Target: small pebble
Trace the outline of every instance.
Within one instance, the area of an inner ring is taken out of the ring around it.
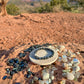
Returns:
[[[62,61],[65,62],[69,61],[67,60],[67,56],[65,55],[62,56]]]
[[[71,50],[68,50],[67,52],[67,56],[71,57],[72,53]]]
[[[65,46],[64,45],[60,45],[59,48],[61,52],[65,49]]]
[[[51,70],[50,75],[54,75],[54,71],[52,71]]]
[[[31,83],[34,84],[34,80],[32,78]]]
[[[48,80],[50,84],[52,81],[51,79]]]
[[[79,66],[75,66],[74,68],[73,66],[73,71],[77,72],[80,71],[80,67]]]
[[[52,67],[52,69],[53,71],[58,70],[56,67]]]
[[[49,84],[49,81],[47,80],[43,82],[45,83],[43,84]]]
[[[67,73],[67,79],[70,80],[74,80],[75,77],[74,76],[72,73]]]
[[[74,71],[72,71],[72,73],[74,76],[76,72]]]
[[[54,80],[54,76],[51,76],[51,80]]]
[[[43,80],[39,80],[39,84],[44,84],[44,81]]]
[[[62,76],[65,77],[67,76],[67,73],[62,73]]]
[[[58,60],[60,63],[62,61],[62,57],[59,57]]]
[[[79,78],[80,76],[80,72],[76,72],[75,74],[75,78]]]
[[[30,68],[27,70],[30,71]]]
[[[66,84],[66,80],[62,80],[60,84]]]
[[[68,65],[67,63],[63,63],[62,65],[64,68],[69,66]]]
[[[37,81],[38,79],[39,78],[35,76],[34,79],[34,81]]]
[[[80,52],[76,52],[76,54],[80,55]]]
[[[64,73],[70,72],[70,70],[62,70],[63,74]]]
[[[74,58],[73,61],[73,63],[78,63],[78,59]]]
[[[71,67],[72,67],[72,63],[68,63],[68,66]]]
[[[46,73],[46,71],[43,75],[43,80],[45,80],[49,79],[49,73]]]
[[[76,54],[74,53],[70,55],[72,56],[70,57],[76,57]]]

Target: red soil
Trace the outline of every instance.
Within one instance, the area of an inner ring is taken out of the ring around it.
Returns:
[[[74,51],[77,51],[79,49],[80,51],[84,51],[84,14],[77,14],[71,13],[59,12],[61,13],[57,13],[41,14],[22,14],[18,16],[9,16],[9,15],[4,17],[0,16],[0,84],[13,84],[15,82],[21,82],[21,84],[29,84],[25,78],[24,80],[24,74],[21,72],[14,76],[13,80],[7,80],[3,81],[2,78],[3,77],[5,73],[5,69],[7,66],[5,62],[8,58],[16,57],[19,52],[29,46],[35,44],[52,43],[63,43],[67,45],[66,43],[68,43],[68,48],[71,44],[73,52]],[[82,57],[80,57],[81,63],[83,63],[79,66],[83,67],[84,63],[84,55],[82,52]],[[21,45],[25,44],[26,44],[26,46],[20,47],[14,47],[16,46]],[[78,84],[80,84],[84,83],[83,80],[82,82],[78,82]],[[84,68],[82,68],[81,71],[84,71]],[[38,68],[37,70],[35,69],[35,71],[38,71]],[[35,66],[31,66],[33,67],[35,68]],[[75,83],[77,84],[77,82]],[[73,43],[75,44],[72,44]],[[38,67],[39,69],[39,66]]]

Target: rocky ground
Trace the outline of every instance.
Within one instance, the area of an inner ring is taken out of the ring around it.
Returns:
[[[11,16],[9,15],[4,17],[0,16],[0,84],[15,84],[16,82],[20,82],[22,84],[29,84],[28,80],[30,79],[25,79],[24,75],[26,71],[20,72],[17,74],[15,74],[12,80],[6,79],[8,80],[2,80],[2,78],[5,74],[5,68],[7,68],[8,67],[5,62],[9,58],[13,58],[17,57],[18,53],[20,53],[22,49],[23,50],[27,48],[31,45],[37,44],[52,43],[64,44],[66,47],[71,49],[75,52],[79,51],[82,54],[77,58],[81,61],[80,65],[81,69],[81,73],[83,73],[84,71],[84,67],[83,69],[84,63],[84,14],[77,14],[71,13],[59,12],[61,13],[57,13],[39,14],[22,14],[18,16]],[[41,70],[40,66],[31,64],[31,62],[30,61],[31,69],[32,71],[34,67],[34,72],[39,72],[39,70]],[[72,83],[79,84],[84,84],[84,80],[82,76],[82,80],[78,82],[71,81],[67,83],[69,84],[74,84]],[[53,83],[55,84],[57,82]]]

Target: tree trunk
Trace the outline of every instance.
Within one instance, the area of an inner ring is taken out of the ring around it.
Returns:
[[[1,15],[3,16],[7,15],[6,6],[7,2],[5,0],[1,0]]]

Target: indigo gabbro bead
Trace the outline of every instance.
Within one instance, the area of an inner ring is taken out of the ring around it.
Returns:
[[[32,50],[33,49],[29,48],[25,50],[23,51],[25,52],[31,52]]]
[[[8,65],[10,66],[14,64],[14,59],[9,59],[7,62]]]
[[[30,71],[28,71],[26,77],[27,78],[29,78],[32,74],[32,72]]]
[[[13,70],[12,71],[16,73],[18,72],[18,68],[13,68]]]
[[[19,64],[19,59],[17,58],[15,58],[14,61],[16,64]]]
[[[24,53],[20,53],[19,55],[20,59],[21,57],[25,57],[26,54]]]
[[[8,76],[5,76],[1,79],[5,80],[7,77]]]
[[[13,64],[14,69],[15,68],[18,67],[17,64]]]
[[[39,77],[38,80],[42,80],[43,79]]]
[[[14,83],[17,84],[22,84],[20,83]]]

